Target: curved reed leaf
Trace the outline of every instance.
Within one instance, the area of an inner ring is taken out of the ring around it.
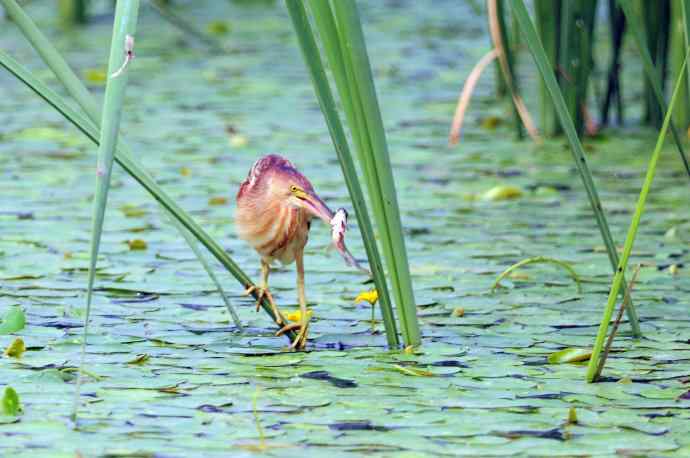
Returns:
[[[578,293],[582,293],[581,283],[580,279],[575,270],[571,267],[569,263],[553,258],[542,256],[538,256],[525,259],[512,265],[503,271],[496,279],[490,290],[493,292],[500,286],[500,282],[515,270],[526,265],[536,263],[549,263],[557,265],[565,269],[576,283]]]

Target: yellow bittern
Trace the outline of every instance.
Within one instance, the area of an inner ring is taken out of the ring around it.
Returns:
[[[305,347],[308,328],[307,302],[305,294],[303,253],[307,241],[312,218],[316,217],[333,226],[333,239],[337,248],[344,257],[347,263],[366,271],[360,267],[344,246],[344,235],[346,220],[345,210],[339,210],[336,216],[316,193],[308,179],[302,174],[286,159],[278,155],[271,154],[259,159],[252,167],[246,179],[240,186],[237,196],[236,224],[239,237],[248,242],[261,255],[261,286],[251,286],[245,294],[258,293],[257,308],[264,297],[270,302],[278,324],[285,325],[277,334],[299,329],[297,336],[291,344],[291,348],[301,349]],[[277,260],[286,265],[296,261],[297,273],[297,285],[300,314],[299,323],[286,324],[282,322],[282,317],[278,310],[268,289],[268,280],[271,263]]]

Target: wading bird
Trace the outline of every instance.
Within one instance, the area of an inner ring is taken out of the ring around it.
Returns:
[[[303,253],[307,240],[312,218],[319,218],[333,227],[334,242],[339,252],[344,256],[347,263],[363,270],[345,248],[344,237],[346,214],[343,209],[334,214],[317,195],[308,179],[303,175],[287,160],[281,156],[272,154],[259,159],[252,167],[246,179],[240,186],[237,196],[236,224],[239,237],[249,243],[261,257],[262,286],[251,286],[245,294],[257,293],[257,311],[264,296],[270,303],[278,324],[284,324],[278,334],[299,328],[299,332],[290,347],[300,349],[305,347],[308,328],[307,303],[305,294]],[[285,324],[278,310],[268,289],[268,280],[271,263],[276,260],[286,265],[296,261],[298,298],[300,307],[300,323]]]

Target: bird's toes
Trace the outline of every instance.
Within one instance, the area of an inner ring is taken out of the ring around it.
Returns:
[[[282,335],[290,331],[300,328],[300,324],[298,323],[291,323],[284,326],[279,330],[277,331],[275,335],[278,336]]]

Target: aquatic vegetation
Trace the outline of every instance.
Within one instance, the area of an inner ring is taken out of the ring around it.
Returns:
[[[629,255],[625,295],[618,294],[598,364],[598,383],[586,382],[587,360],[613,280],[605,247],[565,138],[517,141],[509,99],[496,103],[492,78],[479,80],[463,129],[462,150],[447,149],[447,123],[455,107],[458,80],[491,48],[486,12],[465,2],[370,2],[358,2],[390,156],[422,344],[390,347],[381,317],[370,321],[372,290],[385,299],[378,284],[341,261],[328,224],[312,225],[305,268],[312,314],[309,352],[288,352],[270,317],[255,310],[255,298],[241,296],[247,282],[260,277],[256,255],[236,238],[234,193],[255,159],[275,151],[295,162],[330,206],[349,210],[347,246],[367,268],[359,208],[354,204],[329,134],[338,132],[356,148],[338,90],[331,93],[334,118],[325,123],[318,97],[326,97],[325,86],[313,87],[289,13],[282,3],[173,1],[167,6],[203,32],[213,20],[232,24],[228,34],[211,36],[228,50],[219,54],[180,28],[171,26],[149,7],[142,12],[133,61],[124,69],[129,78],[95,277],[85,368],[79,368],[89,264],[90,219],[103,86],[87,83],[94,94],[79,100],[82,83],[54,76],[23,39],[19,20],[0,27],[0,91],[6,116],[0,128],[0,227],[0,326],[15,322],[0,338],[2,350],[15,355],[23,341],[22,357],[0,357],[0,393],[19,409],[1,415],[3,456],[127,456],[330,455],[606,456],[621,455],[686,456],[688,451],[690,323],[683,307],[690,287],[690,220],[687,213],[687,180],[669,126]],[[623,95],[627,106],[625,130],[605,129],[580,141],[620,257],[623,233],[629,228],[657,132],[639,125],[635,117],[644,113],[641,85],[644,73],[631,29],[621,47]],[[104,63],[112,30],[111,2],[92,2],[93,22],[59,35],[48,2],[30,2],[26,10],[79,77]],[[517,24],[506,14],[509,49],[514,50],[523,101],[537,115],[539,74]],[[293,268],[272,271],[271,291],[284,319],[299,319]],[[397,313],[390,275],[360,162],[351,158],[381,264],[393,316]],[[575,271],[582,291],[563,265],[535,262],[512,270],[500,283],[505,287],[491,294],[495,278],[522,261],[538,255],[563,262]],[[633,338],[625,311],[633,297],[644,338]],[[482,194],[498,186],[520,190],[518,198],[481,199]],[[78,422],[68,421],[78,375],[82,380]],[[309,2],[303,2],[318,45],[324,44]],[[329,80],[337,85],[334,65],[323,59]],[[248,142],[233,148],[229,139],[242,135]]]
[[[127,77],[126,67],[133,57],[133,36],[136,30],[139,6],[139,0],[121,0],[116,6],[108,69],[108,75],[100,124],[101,128],[96,169],[96,189],[93,201],[93,211],[85,312],[83,330],[80,369],[84,366],[90,316],[97,263],[110,185],[116,147],[118,139]],[[76,385],[74,406],[72,416],[76,417],[79,404],[81,377],[81,372],[78,372]],[[130,249],[144,249],[141,243],[135,244],[129,243]]]

